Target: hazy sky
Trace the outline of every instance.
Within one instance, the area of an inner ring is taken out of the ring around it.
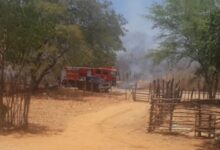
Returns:
[[[145,51],[148,49],[150,49],[156,45],[155,39],[157,34],[156,30],[152,30],[152,22],[144,17],[149,11],[150,6],[155,3],[157,3],[163,0],[110,0],[113,2],[113,6],[116,11],[124,16],[128,23],[126,27],[129,31],[123,39],[125,47],[130,51],[134,51],[139,44],[141,44],[140,41],[142,42],[142,47],[141,45],[142,49],[137,49],[137,51]]]
[[[125,72],[129,70],[130,70],[131,74],[140,75],[142,75],[138,78],[142,77],[147,78],[149,79],[152,78],[153,71],[154,71],[158,72],[157,67],[152,67],[152,61],[146,58],[146,55],[149,51],[157,46],[157,42],[158,40],[156,38],[158,34],[158,31],[152,29],[153,24],[150,20],[145,17],[149,12],[149,8],[155,3],[161,3],[162,0],[111,0],[113,3],[113,7],[116,11],[118,13],[122,14],[128,22],[127,26],[126,27],[128,31],[125,36],[125,37],[122,38],[124,46],[128,50],[125,52],[122,51],[118,52],[118,64],[122,70],[123,68]],[[151,69],[154,68],[154,70]]]

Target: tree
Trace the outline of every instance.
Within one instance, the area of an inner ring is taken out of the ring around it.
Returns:
[[[123,47],[119,36],[123,36],[124,31],[122,26],[124,23],[123,17],[115,13],[108,1],[88,0],[73,0],[69,1],[49,0],[18,0],[6,1],[0,0],[0,35],[0,49],[8,65],[12,65],[15,70],[17,70],[17,75],[26,74],[30,78],[32,91],[34,92],[44,77],[53,71],[58,65],[61,68],[66,65],[77,66],[87,66],[110,65],[114,65],[115,56],[116,51],[124,48]]]
[[[148,17],[155,22],[154,27],[158,28],[162,31],[160,37],[161,41],[160,46],[157,50],[149,55],[159,62],[164,59],[167,58],[178,61],[186,57],[200,64],[200,73],[204,78],[209,91],[209,97],[214,98],[218,83],[219,69],[219,37],[219,15],[220,9],[218,5],[215,0],[183,0],[179,1],[175,0],[165,0],[163,4],[157,4],[153,5],[151,9],[151,13]]]
[[[116,13],[111,7],[111,3],[105,0],[101,1],[97,0],[71,0],[69,4],[72,17],[72,21],[81,27],[83,33],[84,33],[86,44],[87,42],[88,48],[92,51],[93,59],[91,64],[90,62],[90,66],[98,66],[115,65],[116,55],[116,51],[124,49],[121,38],[124,34],[125,30],[124,30],[123,26],[126,22],[124,18]]]
[[[3,12],[1,14],[0,19],[2,19],[1,25],[2,29],[0,29],[3,33],[2,41],[1,46],[5,48],[3,54],[5,59],[8,64],[13,66],[13,68],[17,70],[17,75],[26,74],[30,77],[31,81],[31,87],[33,91],[37,88],[43,77],[49,73],[49,72],[66,53],[76,45],[80,45],[82,38],[81,32],[78,26],[70,24],[64,24],[65,16],[67,13],[65,6],[54,2],[44,1],[34,1],[30,0],[28,1],[9,1],[1,2],[3,8]]]
[[[122,44],[120,38],[123,34],[122,21],[122,17],[116,14],[107,1],[91,0],[40,0],[0,0],[0,128],[2,127],[6,113],[8,107],[15,107],[9,111],[14,113],[13,109],[17,109],[17,104],[12,106],[15,101],[15,97],[21,101],[20,105],[25,107],[21,110],[23,119],[19,123],[27,125],[28,123],[28,114],[31,97],[30,96],[38,87],[42,80],[48,75],[55,72],[59,74],[61,68],[67,65],[83,66],[90,64],[96,65],[105,64],[113,64],[116,50],[122,49]],[[5,92],[6,70],[10,68],[12,78],[13,84],[10,85],[11,91],[13,91],[15,85],[18,87],[22,86],[23,90],[21,95],[27,91],[28,95],[20,98],[14,92]],[[21,79],[25,79],[30,84],[20,84]],[[11,95],[11,99],[7,98],[7,102],[5,102],[5,94]],[[89,17],[93,14],[92,18]],[[25,88],[29,85],[28,89]]]

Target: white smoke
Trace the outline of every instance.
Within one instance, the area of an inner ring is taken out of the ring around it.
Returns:
[[[153,38],[148,36],[146,33],[136,32],[129,32],[123,39],[124,46],[125,46],[127,51],[125,52],[119,52],[118,55],[118,67],[120,70],[121,76],[124,76],[124,78],[129,78],[129,80],[133,80],[146,79],[152,78],[155,71],[158,72],[158,67],[154,67],[152,60],[148,59],[147,59],[146,55],[149,51],[151,49],[156,47],[157,43],[152,40]]]

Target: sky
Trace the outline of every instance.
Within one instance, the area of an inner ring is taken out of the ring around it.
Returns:
[[[124,70],[121,72],[131,72],[129,73],[135,75],[139,75],[149,78],[147,79],[151,78],[153,72],[152,68],[158,72],[156,67],[153,67],[152,62],[153,61],[146,59],[146,54],[150,52],[154,47],[155,49],[158,43],[157,41],[158,31],[159,30],[153,30],[152,28],[153,24],[150,20],[145,17],[149,12],[150,7],[155,3],[160,3],[163,1],[161,0],[110,0],[112,1],[114,10],[118,13],[124,16],[124,17],[127,21],[128,22],[126,26],[125,26],[128,31],[122,39],[124,47],[126,48],[126,52],[122,51],[118,52],[118,65],[121,70]]]
[[[113,8],[114,8],[116,12],[122,14],[128,22],[129,23],[125,26],[128,31],[123,39],[124,46],[126,47],[128,51],[134,51],[135,47],[135,46],[141,44],[138,42],[142,41],[142,49],[138,49],[135,51],[147,51],[157,46],[155,40],[158,34],[158,30],[152,30],[152,26],[153,24],[150,20],[145,17],[149,12],[149,8],[155,3],[159,3],[163,0],[111,0],[113,4]],[[135,39],[133,38],[131,37],[135,37]]]

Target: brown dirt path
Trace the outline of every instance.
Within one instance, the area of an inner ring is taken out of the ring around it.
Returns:
[[[59,135],[47,136],[35,136],[25,137],[27,136],[21,138],[12,136],[0,136],[0,150],[161,150],[197,150],[202,143],[202,141],[197,139],[190,138],[177,136],[165,136],[157,134],[150,134],[146,133],[146,114],[148,110],[148,106],[144,103],[138,103],[125,102],[113,105],[106,108],[97,112],[89,113],[72,118],[68,124],[67,128],[64,132]]]

